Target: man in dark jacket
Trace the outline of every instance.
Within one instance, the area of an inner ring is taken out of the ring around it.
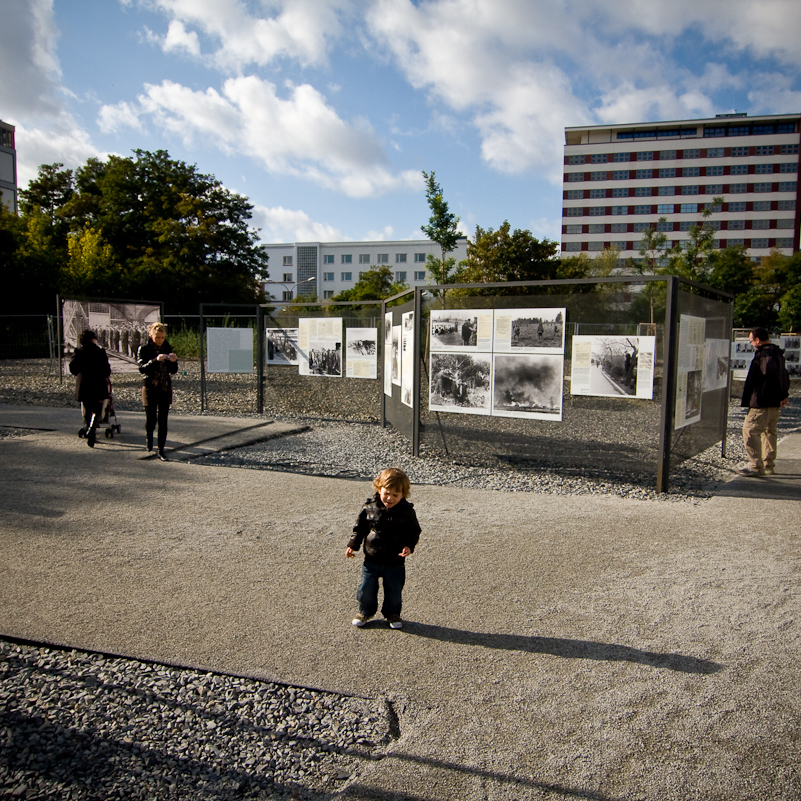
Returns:
[[[755,328],[749,335],[749,340],[756,350],[746,378],[741,405],[749,408],[743,424],[743,438],[749,465],[738,471],[743,476],[756,476],[773,475],[777,449],[777,430],[781,407],[787,406],[789,393],[789,376],[786,369],[783,350],[769,341],[769,334],[765,328]]]

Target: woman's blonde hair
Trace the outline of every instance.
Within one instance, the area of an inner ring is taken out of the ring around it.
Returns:
[[[374,491],[378,492],[383,488],[393,491],[402,493],[403,497],[408,497],[410,493],[410,481],[407,475],[401,468],[394,467],[384,469],[373,481],[372,486]]]
[[[166,334],[166,328],[164,324],[160,322],[153,322],[148,328],[148,335],[152,338],[157,331],[162,331]]]

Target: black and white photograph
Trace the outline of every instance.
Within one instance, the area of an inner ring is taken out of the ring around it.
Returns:
[[[492,310],[430,310],[431,351],[464,352],[490,352],[492,348],[492,324],[493,314]]]
[[[494,337],[493,352],[498,353],[508,352],[523,353],[564,353],[564,345],[566,308],[531,308],[529,309],[496,309],[494,313]]]
[[[346,376],[350,378],[356,378],[373,379],[377,377],[377,347],[378,329],[357,327],[346,329]]]
[[[392,325],[391,356],[391,375],[392,385],[401,386],[401,340],[402,334],[400,325]]]
[[[575,335],[572,340],[571,377],[571,394],[605,397],[652,399],[653,395],[653,357],[655,345],[655,337],[619,336],[599,336]]]
[[[487,415],[491,414],[491,356],[487,354],[443,353],[432,353],[430,364],[429,409],[435,411],[469,414]]]
[[[393,313],[390,311],[385,313],[384,319],[383,338],[383,366],[384,388],[384,394],[391,397],[392,393],[392,341]]]
[[[335,318],[300,318],[298,324],[298,336],[299,374],[313,376],[342,377],[342,317]]]
[[[414,311],[402,314],[401,335],[401,402],[408,407],[413,407],[414,367],[415,348],[414,337]]]
[[[266,364],[298,365],[298,328],[267,328],[266,333]]]
[[[745,339],[735,339],[731,344],[730,366],[732,379],[737,380],[745,380],[748,368],[753,357],[754,349],[749,340]]]
[[[729,366],[729,339],[707,339],[705,349],[703,391],[706,392],[725,388],[728,382]]]
[[[502,417],[515,417],[561,421],[562,411],[564,356],[555,354],[495,354],[492,375],[492,415]]]

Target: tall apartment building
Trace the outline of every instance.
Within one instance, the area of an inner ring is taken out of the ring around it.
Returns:
[[[565,137],[561,250],[564,256],[588,250],[590,257],[607,247],[618,246],[622,258],[640,258],[638,250],[644,231],[653,226],[666,233],[669,247],[687,242],[691,226],[701,223],[703,210],[717,196],[725,198],[722,207],[707,220],[717,231],[717,247],[743,245],[753,260],[768,255],[774,247],[788,255],[799,249],[799,114],[748,117],[744,114],[724,114],[708,119],[565,128]]]
[[[15,138],[15,127],[0,120],[0,202],[13,212],[17,213],[17,180]]]
[[[342,291],[353,287],[362,273],[374,267],[388,267],[393,271],[395,281],[404,283],[411,287],[428,284],[431,278],[426,268],[426,259],[429,254],[441,258],[440,246],[429,240],[400,240],[396,241],[362,241],[358,242],[271,244],[265,246],[269,259],[270,281],[265,282],[265,292],[274,298],[284,300],[315,295],[320,299],[329,299]],[[451,254],[458,262],[466,258],[467,240],[462,237]]]

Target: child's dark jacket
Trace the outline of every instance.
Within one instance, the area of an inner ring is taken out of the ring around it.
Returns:
[[[382,502],[377,492],[372,498],[368,498],[358,517],[348,547],[357,552],[363,543],[366,561],[388,564],[403,564],[405,559],[399,555],[405,546],[412,552],[418,541],[421,530],[412,504],[404,498],[389,510]]]

